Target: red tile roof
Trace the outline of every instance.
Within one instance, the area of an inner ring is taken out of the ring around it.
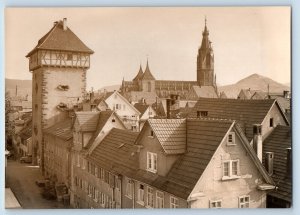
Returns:
[[[155,135],[160,143],[166,154],[180,154],[185,152],[186,148],[186,120],[184,119],[149,119],[148,122]]]
[[[274,99],[256,100],[250,100],[228,99],[200,98],[192,111],[188,116],[190,118],[197,118],[197,111],[208,111],[208,116],[206,117],[212,118],[227,119],[236,120],[240,125],[244,131],[245,135],[246,135],[248,140],[251,141],[253,137],[253,124],[261,124],[268,112],[276,101]],[[286,120],[287,124],[289,123],[283,113],[283,116]]]
[[[138,132],[134,132],[129,130],[125,130],[113,128],[101,142],[92,152],[87,158],[88,160],[93,162],[106,170],[116,172],[120,174],[128,175],[129,173],[132,174],[137,170],[138,166],[138,157],[136,153],[136,147],[134,147],[134,143],[138,135]]]
[[[263,143],[263,152],[264,152],[263,156],[265,156],[265,152],[273,152],[274,154],[273,173],[272,177],[278,189],[269,193],[269,195],[282,199],[289,202],[292,202],[292,180],[291,176],[287,174],[287,148],[292,148],[291,139],[291,127],[287,126],[278,125],[266,139]],[[263,163],[265,163],[265,159],[263,159]]]
[[[68,119],[62,121],[44,130],[45,134],[49,134],[57,137],[64,140],[69,140],[73,138],[73,135],[71,127],[72,123],[72,121],[69,117]]]
[[[99,118],[100,112],[87,111],[83,111],[81,112],[75,112],[76,118],[78,121],[81,131],[87,131],[92,132],[96,130]]]
[[[37,45],[33,50],[28,53],[26,57],[28,57],[34,52],[39,49],[46,50],[59,50],[63,51],[82,52],[91,54],[94,52],[89,48],[71,31],[69,27],[68,26],[67,30],[63,30],[63,23],[64,22],[60,21],[58,23],[53,26],[51,30],[39,40]]]

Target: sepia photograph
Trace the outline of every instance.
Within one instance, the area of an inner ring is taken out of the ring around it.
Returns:
[[[61,7],[51,8],[5,7],[5,209],[157,209],[194,208],[204,209],[227,208],[289,208],[293,206],[292,181],[291,45],[291,6],[251,6],[245,7]]]

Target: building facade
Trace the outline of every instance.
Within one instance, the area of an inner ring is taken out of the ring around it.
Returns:
[[[86,73],[90,66],[90,56],[93,52],[71,31],[67,25],[67,20],[65,17],[62,21],[55,22],[51,30],[39,40],[37,46],[25,56],[29,59],[29,69],[32,74],[32,97],[33,125],[33,134],[32,139],[34,147],[34,151],[33,155],[34,161],[39,163],[43,173],[44,171],[44,138],[43,129],[51,126],[68,116],[68,110],[73,108],[74,105],[81,101],[85,93],[86,85]]]

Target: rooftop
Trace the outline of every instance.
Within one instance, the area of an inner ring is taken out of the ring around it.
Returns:
[[[85,111],[81,112],[75,112],[81,131],[95,131],[97,126],[100,113],[101,112],[88,111]]]
[[[45,134],[49,134],[60,138],[64,140],[69,140],[73,138],[73,135],[71,127],[72,125],[72,120],[69,118],[64,120],[60,122],[59,122],[52,126],[44,130]]]
[[[28,57],[34,52],[41,49],[44,50],[60,50],[64,51],[81,52],[91,54],[94,52],[89,48],[73,33],[69,27],[68,26],[66,30],[64,30],[63,25],[63,21],[59,20],[61,21],[56,22],[49,32],[45,35],[39,40],[37,45],[33,50],[28,53],[26,57]]]

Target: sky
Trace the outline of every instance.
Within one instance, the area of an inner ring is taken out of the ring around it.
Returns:
[[[291,69],[291,44],[290,7],[166,7],[162,8],[156,7],[125,7],[107,8],[6,8],[5,15],[5,64],[6,78],[19,79],[31,79],[32,75],[29,71],[28,60],[24,56],[35,47],[39,39],[51,29],[54,21],[61,20],[66,17],[68,21],[68,26],[85,44],[95,52],[91,57],[91,66],[87,74],[87,89],[93,88],[98,89],[104,86],[121,84],[122,79],[131,80],[135,77],[141,64],[144,70],[148,59],[150,69],[156,80],[196,80],[196,66],[197,54],[202,38],[202,33],[207,17],[207,25],[215,56],[215,70],[218,85],[232,84],[254,73],[269,77],[280,83],[290,83]]]

